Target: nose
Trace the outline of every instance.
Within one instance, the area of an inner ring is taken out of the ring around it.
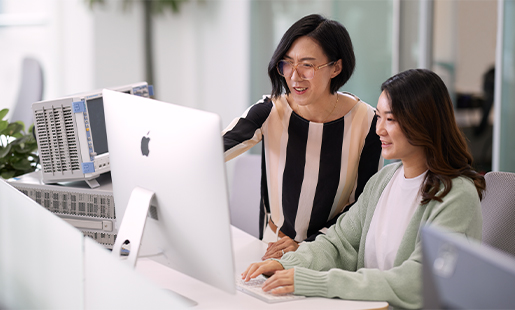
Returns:
[[[300,81],[304,80],[300,75],[297,70],[297,67],[294,67],[293,70],[291,78],[291,80],[296,81]]]
[[[376,134],[379,136],[384,136],[386,135],[386,131],[384,127],[384,121],[383,123],[382,118],[377,118],[376,127]]]

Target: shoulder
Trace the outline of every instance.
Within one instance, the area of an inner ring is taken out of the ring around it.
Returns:
[[[344,117],[348,119],[352,119],[352,123],[356,124],[356,126],[363,126],[362,130],[363,129],[369,131],[373,126],[375,132],[375,121],[376,116],[375,112],[376,112],[375,108],[360,99],[360,98],[353,94],[348,92],[340,92],[340,96],[341,95],[354,98],[355,101],[356,99],[356,103],[349,111]]]
[[[376,109],[356,95],[352,93],[345,91],[341,91],[343,92],[339,92],[340,95],[352,97],[357,101],[357,106],[359,106],[361,108],[366,109],[366,110],[374,113],[375,115],[375,111]]]
[[[452,189],[446,196],[442,198],[442,203],[432,199],[427,205],[425,209],[426,215],[426,221],[449,229],[456,232],[462,233],[469,237],[476,239],[481,240],[482,218],[481,203],[476,189],[473,183],[469,178],[463,177],[457,177],[452,180]]]
[[[265,95],[249,108],[249,113],[253,112],[257,112],[261,113],[264,112],[268,114],[272,109],[274,107],[274,103],[270,97]]]
[[[262,98],[257,101],[254,105],[267,106],[271,108],[274,104],[274,103],[270,96],[268,95],[263,95]]]
[[[450,194],[462,196],[470,196],[475,199],[473,200],[479,199],[479,198],[476,187],[472,180],[469,178],[461,176],[461,177],[454,178],[452,181],[452,188],[448,195]]]
[[[457,177],[452,180],[452,187],[448,194],[442,198],[442,203],[435,200],[431,200],[428,205],[432,205],[437,209],[446,208],[449,206],[453,206],[452,208],[455,212],[459,212],[464,211],[469,212],[473,209],[479,210],[480,206],[480,200],[475,186],[472,180],[466,177]],[[439,191],[443,191],[444,187],[442,183]]]

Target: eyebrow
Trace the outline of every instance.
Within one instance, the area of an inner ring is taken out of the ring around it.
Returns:
[[[383,113],[388,114],[394,114],[390,111],[386,111]],[[379,109],[377,108],[376,107],[376,111],[380,113],[381,113]]]
[[[300,61],[305,61],[310,60],[312,61],[317,59],[313,57],[303,57],[305,58],[301,58]],[[285,55],[284,58],[291,60],[293,60],[293,58],[288,56],[289,55]]]

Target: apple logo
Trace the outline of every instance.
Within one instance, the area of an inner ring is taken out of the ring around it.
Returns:
[[[148,137],[149,133],[148,131],[147,135],[142,137],[141,142],[141,149],[142,155],[147,156],[148,158],[149,152],[149,146],[150,138]]]

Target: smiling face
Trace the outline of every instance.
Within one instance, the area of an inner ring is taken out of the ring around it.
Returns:
[[[381,141],[382,153],[383,158],[390,160],[391,159],[398,159],[402,160],[405,166],[411,164],[416,165],[420,165],[420,163],[425,163],[426,157],[423,147],[411,145],[403,132],[400,125],[395,118],[391,111],[390,101],[386,93],[383,91],[380,96],[378,101],[376,113],[377,117],[376,132]]]
[[[310,80],[303,80],[299,75],[297,71],[294,71],[291,77],[285,77],[290,93],[289,97],[299,106],[308,106],[320,101],[326,101],[331,97],[330,88],[331,79],[337,76],[341,70],[341,60],[338,60],[335,64],[316,70],[314,77]],[[284,57],[284,59],[296,65],[300,63],[306,63],[313,64],[316,68],[331,61],[327,57],[318,43],[314,40],[306,36],[303,36],[294,41],[294,42]]]

